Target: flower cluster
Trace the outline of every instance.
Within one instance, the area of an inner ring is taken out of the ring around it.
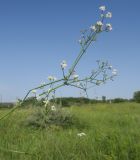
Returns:
[[[48,76],[48,80],[51,81],[55,81],[56,79],[56,77],[52,76]]]
[[[60,68],[61,66],[63,76],[62,78],[57,80],[56,77],[52,76],[48,76],[49,83],[43,82],[40,86],[33,89],[31,91],[37,98],[38,99],[41,97],[46,99],[47,100],[43,101],[46,108],[49,104],[49,97],[55,98],[55,92],[57,89],[66,85],[78,88],[82,90],[87,93],[87,89],[88,89],[94,86],[98,86],[105,83],[108,80],[113,80],[114,76],[118,75],[117,74],[117,70],[112,67],[108,62],[98,61],[100,60],[97,61],[98,67],[92,71],[90,75],[83,78],[80,78],[78,74],[76,73],[75,69],[77,65],[82,57],[86,52],[87,48],[95,41],[98,35],[99,34],[104,31],[111,31],[113,26],[109,23],[105,23],[105,19],[110,18],[112,18],[112,13],[107,11],[105,6],[100,6],[99,9],[101,11],[100,18],[95,24],[91,26],[89,30],[83,30],[82,33],[81,40],[80,38],[79,42],[81,46],[81,50],[74,62],[72,66],[70,68],[66,74],[67,63],[64,59],[60,64]],[[44,89],[42,93],[38,94],[36,90],[41,90],[39,89]],[[52,110],[56,110],[53,104],[52,109]],[[26,97],[28,96],[27,94]]]
[[[61,65],[61,68],[64,69],[67,67],[67,64],[65,60],[63,60],[60,65]]]
[[[104,19],[107,18],[112,18],[112,13],[110,12],[106,12],[106,7],[105,6],[102,6],[98,8],[101,10],[101,20],[97,21],[96,24],[93,25],[89,28],[94,32],[98,32],[96,33],[103,31],[111,31],[112,29],[112,25],[110,23],[104,24]]]

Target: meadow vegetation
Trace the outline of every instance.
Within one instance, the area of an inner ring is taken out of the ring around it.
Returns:
[[[128,103],[119,103],[113,104],[105,103],[89,104],[78,106],[65,107],[63,110],[70,112],[77,118],[72,125],[66,128],[62,126],[57,125],[51,125],[46,128],[37,128],[26,125],[25,121],[39,109],[31,106],[24,108],[19,108],[8,117],[0,122],[0,160],[139,160],[140,154],[140,104],[136,103]],[[1,116],[9,111],[9,109],[0,109],[0,116]],[[85,133],[80,136],[79,133]]]

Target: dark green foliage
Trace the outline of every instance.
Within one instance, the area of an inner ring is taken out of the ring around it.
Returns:
[[[12,108],[14,105],[14,103],[0,103],[0,108]]]
[[[36,112],[27,119],[25,124],[28,126],[34,127],[37,128],[47,128],[52,126],[52,125],[63,127],[63,128],[72,126],[74,123],[74,122],[76,119],[71,113],[67,111],[62,109],[58,109],[55,111],[47,110],[47,111],[44,109],[38,109]]]
[[[105,102],[106,102],[106,96],[102,96],[102,101]]]
[[[114,104],[115,103],[128,102],[128,99],[119,98],[116,98],[111,100]]]
[[[96,100],[89,99],[84,97],[64,97],[62,98],[56,98],[56,101],[57,103],[62,105],[62,107],[68,107],[73,105],[77,105],[78,106],[82,104],[85,105],[83,104],[97,103],[95,102]]]
[[[136,91],[136,93],[135,91],[133,97],[134,101],[135,101],[139,103],[140,103],[140,91]]]

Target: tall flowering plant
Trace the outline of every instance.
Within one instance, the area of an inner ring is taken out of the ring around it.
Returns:
[[[38,100],[43,98],[44,99],[44,105],[46,108],[48,107],[50,102],[50,98],[55,98],[55,92],[60,88],[65,86],[69,86],[81,89],[82,90],[87,94],[87,90],[92,87],[103,84],[107,81],[109,80],[113,80],[114,76],[118,75],[117,74],[117,70],[112,67],[106,60],[106,62],[98,60],[97,63],[97,69],[92,70],[90,75],[88,75],[84,78],[80,78],[78,74],[76,72],[76,68],[79,62],[84,55],[87,51],[88,48],[91,44],[96,42],[96,40],[97,36],[103,32],[108,32],[112,30],[112,26],[110,23],[106,23],[105,21],[110,18],[112,18],[112,13],[107,11],[105,6],[101,6],[100,8],[99,6],[100,14],[100,20],[98,21],[94,24],[89,27],[90,28],[83,31],[82,30],[81,40],[80,38],[79,43],[81,47],[80,51],[77,57],[74,61],[72,65],[68,70],[67,68],[68,66],[66,61],[64,59],[60,64],[60,65],[62,72],[62,78],[58,79],[56,77],[52,76],[48,76],[48,82],[44,82],[38,86],[28,91],[28,92],[25,96],[22,101],[18,102],[17,103],[15,107],[8,113],[0,118],[0,120],[1,120],[20,106],[21,106],[24,101],[31,95],[29,94],[34,94],[34,95]],[[53,111],[57,110],[56,109],[54,105],[49,108]]]

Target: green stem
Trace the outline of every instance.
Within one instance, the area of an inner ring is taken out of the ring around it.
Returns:
[[[75,68],[79,61],[86,51],[87,49],[90,45],[94,39],[97,34],[98,33],[93,33],[95,34],[91,35],[92,38],[91,39],[87,45],[84,47],[86,48],[82,47],[82,48],[76,59],[73,64],[71,68],[70,69],[69,75],[66,77],[69,79]]]

